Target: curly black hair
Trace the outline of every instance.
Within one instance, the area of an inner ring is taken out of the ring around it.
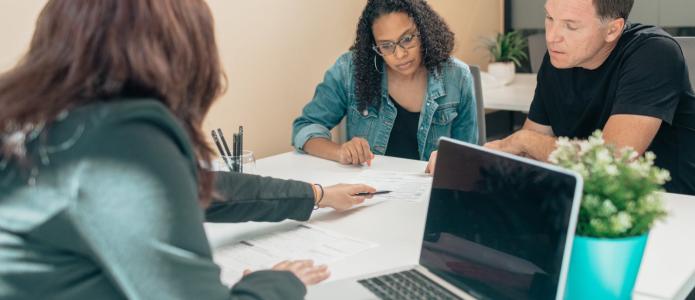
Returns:
[[[376,55],[376,63],[383,64],[383,58],[375,53],[372,48],[375,44],[372,28],[373,22],[379,17],[391,13],[401,12],[405,13],[413,19],[420,34],[421,48],[424,64],[428,71],[438,71],[449,58],[454,46],[454,34],[440,16],[429,6],[425,0],[369,0],[366,5],[361,15],[358,23],[355,42],[350,49],[353,54],[353,60],[356,88],[356,94],[358,101],[358,109],[362,110],[371,105],[380,105],[382,75],[375,67],[374,59]]]

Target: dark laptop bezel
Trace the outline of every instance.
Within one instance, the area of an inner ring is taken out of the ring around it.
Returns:
[[[465,149],[485,152],[524,164],[528,164],[554,172],[574,177],[575,183],[574,194],[570,215],[560,272],[555,299],[560,300],[564,298],[564,294],[572,246],[575,234],[582,194],[583,188],[583,178],[577,173],[554,165],[525,158],[499,151],[490,149],[473,144],[460,141],[445,137],[441,137],[439,143],[439,149],[438,158],[435,167],[435,171],[433,181],[437,179],[438,174],[447,173],[437,171],[446,168],[453,168],[460,167],[447,162],[446,153],[448,146],[443,146],[445,153],[441,153],[442,145],[448,145],[455,148]],[[465,287],[457,287],[474,296],[480,296],[478,292],[471,290]],[[419,265],[436,275],[436,271],[430,270],[419,260]],[[430,204],[428,200],[427,210],[429,215]],[[426,225],[423,229],[423,240],[424,238]],[[433,187],[430,192],[430,198],[432,193]],[[422,252],[423,243],[420,250]]]

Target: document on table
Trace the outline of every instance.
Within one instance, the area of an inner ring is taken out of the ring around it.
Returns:
[[[230,286],[237,282],[241,277],[244,270],[249,269],[253,271],[270,268],[274,265],[285,260],[312,259],[316,265],[328,264],[377,246],[376,243],[357,239],[306,224],[301,224],[285,230],[264,235],[251,239],[244,240],[235,244],[219,248],[214,253],[214,260],[222,269],[221,276],[222,282]]]
[[[419,202],[424,200],[429,195],[432,182],[432,177],[430,174],[409,172],[385,171],[365,170],[357,174],[349,181],[353,183],[361,183],[369,185],[377,189],[378,191],[385,190],[392,191],[386,194],[373,195],[373,200],[388,200],[411,201]]]

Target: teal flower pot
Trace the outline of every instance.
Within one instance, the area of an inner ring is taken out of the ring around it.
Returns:
[[[595,238],[578,236],[574,239],[565,295],[565,300],[592,299],[631,299],[632,293],[641,262],[648,234],[635,237],[610,239],[606,238]]]

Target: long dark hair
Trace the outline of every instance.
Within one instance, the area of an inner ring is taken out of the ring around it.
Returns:
[[[440,16],[423,0],[369,0],[362,13],[357,26],[356,38],[352,47],[356,88],[356,94],[358,101],[358,108],[363,111],[367,106],[375,104],[379,105],[381,94],[381,87],[382,75],[375,67],[375,56],[377,64],[383,64],[383,58],[375,53],[372,48],[375,44],[372,28],[375,19],[385,14],[400,12],[405,13],[414,20],[420,35],[422,55],[425,67],[431,72],[439,69],[449,58],[454,46],[454,35]]]
[[[7,137],[25,131],[34,124],[51,124],[62,111],[97,101],[113,101],[130,89],[145,91],[165,105],[183,124],[194,144],[197,159],[205,164],[210,162],[212,152],[202,133],[202,122],[213,101],[224,90],[224,75],[221,68],[215,40],[212,15],[206,3],[202,0],[50,0],[39,15],[29,50],[14,68],[0,76],[0,157],[22,159],[22,155]],[[206,204],[212,196],[213,173],[198,171],[199,192],[201,203]]]

